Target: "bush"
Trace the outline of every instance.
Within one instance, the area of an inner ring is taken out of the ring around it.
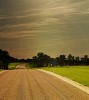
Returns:
[[[4,62],[0,61],[0,69],[3,69],[3,63]]]

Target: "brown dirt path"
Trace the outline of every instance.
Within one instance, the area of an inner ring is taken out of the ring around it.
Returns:
[[[0,75],[0,100],[89,100],[89,95],[74,87],[65,82],[62,81],[55,77],[43,72],[35,70],[30,70],[22,69],[22,68],[20,65],[21,69],[12,70],[5,72],[1,74]]]

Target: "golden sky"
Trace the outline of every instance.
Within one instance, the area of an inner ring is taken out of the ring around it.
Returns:
[[[78,55],[81,56],[88,54],[89,56],[89,0],[0,0],[0,48],[6,50],[8,50],[12,56],[20,58],[30,58],[35,55],[36,55],[37,52],[43,52],[53,57],[58,56],[61,54],[65,54],[67,55],[71,53],[72,54],[76,56]]]

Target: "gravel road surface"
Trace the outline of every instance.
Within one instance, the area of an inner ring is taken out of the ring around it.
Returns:
[[[0,100],[89,100],[89,95],[76,88],[69,84],[53,76],[43,72],[36,70],[30,69],[32,70],[27,70],[23,67],[22,69],[22,66],[17,66],[19,67],[15,70],[6,71],[0,74]]]

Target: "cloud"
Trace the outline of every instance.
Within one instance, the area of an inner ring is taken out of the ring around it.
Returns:
[[[34,54],[38,51],[42,51],[42,50],[49,53],[51,52],[54,56],[59,53],[59,51],[68,53],[70,52],[74,52],[75,50],[75,54],[82,53],[86,52],[87,48],[89,48],[88,44],[89,40],[89,33],[88,35],[89,29],[89,0],[12,0],[6,1],[8,0],[1,0],[0,3],[0,47],[6,49],[8,49],[9,47],[10,52],[16,56],[21,57],[21,54],[17,53],[16,55],[15,51],[21,52],[23,55],[23,57],[26,56]],[[27,52],[29,54],[23,54],[23,53]],[[45,51],[45,46],[48,49],[46,50]],[[81,50],[78,49],[80,48]],[[85,48],[86,50],[83,49]],[[13,48],[13,52],[12,50]]]

